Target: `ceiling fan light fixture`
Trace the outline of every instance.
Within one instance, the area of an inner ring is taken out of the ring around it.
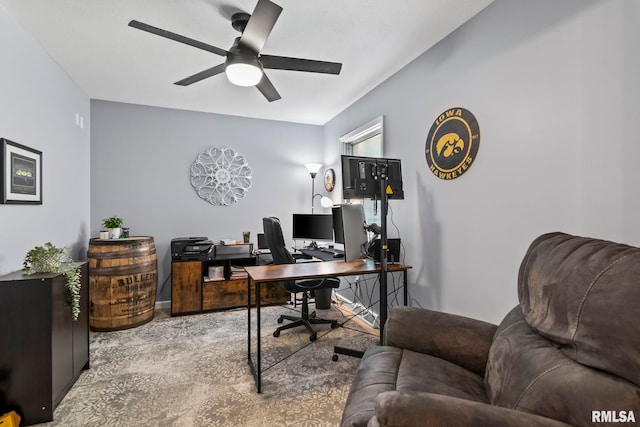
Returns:
[[[247,87],[257,85],[263,77],[263,70],[261,65],[258,60],[254,58],[233,57],[227,59],[225,67],[225,73],[229,81],[235,85]]]
[[[242,34],[234,40],[231,47],[227,50],[175,33],[134,20],[130,21],[128,25],[133,28],[200,49],[226,58],[225,62],[201,71],[175,82],[178,86],[188,86],[214,76],[225,73],[229,81],[235,85],[249,87],[254,85],[269,103],[282,98],[275,87],[263,70],[263,68],[271,70],[284,70],[338,75],[343,64],[338,63],[300,58],[266,55],[262,55],[262,49],[279,17],[283,8],[270,0],[257,0],[253,13],[239,12],[232,14],[231,21],[232,27]]]

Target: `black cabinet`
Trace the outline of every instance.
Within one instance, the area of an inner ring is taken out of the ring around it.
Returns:
[[[81,267],[82,285],[79,317],[77,321],[72,320],[71,309],[71,296],[66,287],[65,275],[42,273],[27,276],[20,271],[0,277],[0,411],[14,409],[21,414],[24,426],[53,420],[54,410],[78,378],[82,370],[89,368],[89,295],[87,263],[83,263]]]

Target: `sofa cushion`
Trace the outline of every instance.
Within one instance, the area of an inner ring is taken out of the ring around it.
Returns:
[[[594,410],[622,411],[637,410],[640,400],[640,388],[628,381],[582,365],[570,358],[553,342],[541,336],[528,326],[519,307],[515,307],[499,326],[490,351],[485,377],[487,393],[492,404],[508,408],[540,415],[578,426],[591,425],[591,417]]]
[[[432,427],[476,427],[480,426],[493,427],[571,427],[570,425],[549,418],[507,409],[474,401],[436,394],[428,393],[410,393],[398,391],[381,393],[376,399],[376,416],[371,419],[366,427],[405,427],[409,426]]]
[[[403,307],[395,307],[391,312],[385,325],[384,344],[430,355],[447,360],[452,363],[463,367],[483,376],[488,354],[497,326],[486,322],[454,314],[415,307]],[[416,331],[423,331],[418,335]]]
[[[446,395],[481,402],[488,402],[482,377],[470,371],[445,360],[424,354],[389,346],[372,346],[365,352],[358,369],[345,406],[341,426],[365,426],[375,412],[374,402],[377,395],[386,391],[427,392]]]
[[[521,264],[518,281],[518,292],[521,310],[527,323],[537,332],[560,345],[564,355],[575,361],[620,376],[640,385],[640,302],[640,249],[622,244],[558,233],[550,233],[539,237],[531,245]]]
[[[381,392],[395,390],[398,370],[402,355],[402,350],[398,348],[385,346],[371,346],[366,351],[359,365],[346,402],[342,417],[341,426],[366,426],[368,421],[374,414],[374,399]]]
[[[466,369],[440,358],[404,349],[402,355],[401,361],[398,371],[396,390],[408,392],[426,392],[482,402],[488,402],[482,377]]]

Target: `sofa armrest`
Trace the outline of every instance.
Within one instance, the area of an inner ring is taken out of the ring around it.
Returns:
[[[419,392],[411,392],[391,391],[379,394],[375,401],[376,416],[370,419],[367,427],[394,427],[401,426],[440,427],[444,426],[471,427],[481,426],[502,427],[570,427],[570,425],[557,420],[529,413],[491,405],[485,403],[429,393]]]
[[[385,332],[383,342],[386,345],[407,349],[441,358],[477,373],[483,376],[489,351],[497,326],[486,322],[457,315],[413,307],[397,307],[392,310],[385,326]]]

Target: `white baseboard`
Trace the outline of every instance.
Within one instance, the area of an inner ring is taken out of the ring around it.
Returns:
[[[171,307],[171,301],[169,300],[165,300],[167,301],[156,301],[155,304],[155,308],[156,310],[161,309],[170,309]]]

